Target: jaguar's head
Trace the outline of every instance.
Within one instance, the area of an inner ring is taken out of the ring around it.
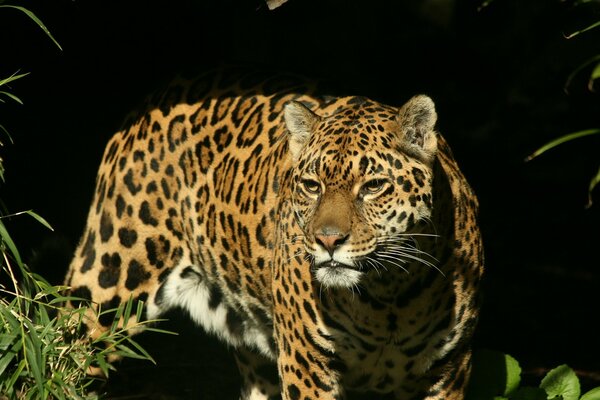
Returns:
[[[437,139],[434,127],[437,116],[433,102],[429,97],[421,95],[413,98],[399,109],[356,97],[344,99],[346,104],[331,116],[320,116],[299,102],[290,102],[285,106],[284,117],[289,133],[288,146],[294,165],[292,175],[292,199],[295,218],[302,229],[304,248],[311,258],[315,278],[325,287],[351,287],[357,285],[366,273],[375,270],[383,271],[400,267],[415,256],[410,239],[431,216],[432,204],[432,167],[437,153]]]

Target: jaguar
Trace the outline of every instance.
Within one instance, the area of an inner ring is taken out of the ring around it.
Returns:
[[[432,98],[417,94],[397,108],[362,96],[333,96],[319,92],[319,86],[290,74],[271,75],[253,71],[222,70],[207,72],[196,78],[178,78],[165,90],[149,98],[141,110],[131,115],[107,144],[99,169],[88,219],[65,279],[73,297],[91,301],[86,326],[90,337],[98,337],[112,324],[114,315],[97,311],[113,309],[129,299],[144,302],[143,320],[152,320],[175,308],[183,311],[197,324],[233,347],[242,382],[240,399],[344,399],[349,393],[364,392],[399,399],[456,400],[464,397],[471,370],[471,343],[479,312],[479,286],[483,272],[483,250],[478,220],[478,201],[444,138],[436,131],[437,113]]]

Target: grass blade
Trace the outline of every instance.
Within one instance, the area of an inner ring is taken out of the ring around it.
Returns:
[[[15,336],[15,340],[11,347],[8,351],[1,353],[3,357],[0,357],[0,376],[3,375],[5,370],[10,366],[12,361],[17,355],[21,350],[22,346],[22,342]]]
[[[568,94],[569,93],[568,89],[571,84],[572,81],[579,73],[590,65],[596,62],[600,61],[600,54],[598,54],[588,59],[581,64],[570,73],[566,80],[563,88],[564,92]],[[595,74],[594,73],[598,67],[597,66],[593,73],[591,74]]]
[[[23,104],[22,100],[15,95],[11,93],[4,91],[0,91],[0,95],[3,95],[9,98],[22,105]],[[1,102],[4,102],[4,100],[0,99]]]
[[[34,325],[29,320],[25,320],[28,330],[28,334],[25,338],[26,348],[27,352],[26,353],[29,370],[32,374],[35,380],[36,385],[40,395],[44,394],[43,379],[43,373],[45,369],[45,364],[41,353],[42,343],[38,335],[38,333]]]
[[[566,35],[564,36],[568,39],[570,39],[580,34],[593,29],[599,26],[600,26],[600,21],[598,21],[578,31],[576,31],[568,35]]]
[[[535,151],[524,160],[529,161],[536,157],[553,148],[561,144],[578,138],[587,136],[595,134],[600,134],[600,129],[587,129],[562,136],[547,143]]]
[[[54,230],[50,224],[42,217],[36,213],[32,210],[27,210],[29,211],[24,211],[25,214],[29,215],[35,219],[40,223],[47,228],[52,231],[54,231]]]
[[[5,226],[0,219],[0,240],[6,244],[16,261],[18,265],[22,267],[22,261],[19,253],[17,248],[9,234]]]
[[[594,87],[593,89],[594,84],[597,79],[600,79],[600,62],[596,64],[596,65],[592,71],[588,82],[588,89],[592,92],[594,91]]]
[[[588,208],[592,206],[592,193],[594,189],[600,182],[600,168],[599,168],[596,174],[591,180],[588,189],[588,202],[586,206],[586,208]]]
[[[132,308],[133,298],[130,296],[129,300],[125,303],[125,305],[122,317],[123,319],[123,328],[127,328],[131,314]]]
[[[18,74],[16,72],[7,78],[1,79],[0,80],[0,86],[2,86],[16,80],[28,75],[30,73],[26,73]]]
[[[38,25],[55,44],[61,51],[62,48],[52,35],[48,29],[38,17],[32,12],[25,8],[20,6],[10,5],[0,5],[0,8],[13,8],[18,10],[24,13]]]

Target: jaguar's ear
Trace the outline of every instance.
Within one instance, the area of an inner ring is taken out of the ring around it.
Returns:
[[[434,129],[437,119],[437,115],[433,101],[430,97],[423,95],[417,95],[412,98],[400,108],[398,115],[398,122],[400,126],[402,147],[411,154],[429,163],[435,158],[437,150],[437,135]]]
[[[298,160],[302,149],[308,141],[310,137],[312,129],[320,119],[318,115],[314,113],[301,103],[296,101],[289,101],[284,108],[284,120],[289,133],[288,143],[289,149],[294,161]]]

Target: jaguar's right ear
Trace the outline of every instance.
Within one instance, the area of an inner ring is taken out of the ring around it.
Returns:
[[[296,101],[289,101],[284,107],[284,118],[286,126],[289,132],[288,143],[289,149],[294,161],[298,160],[302,150],[310,138],[313,127],[320,121],[320,117],[301,103]]]

